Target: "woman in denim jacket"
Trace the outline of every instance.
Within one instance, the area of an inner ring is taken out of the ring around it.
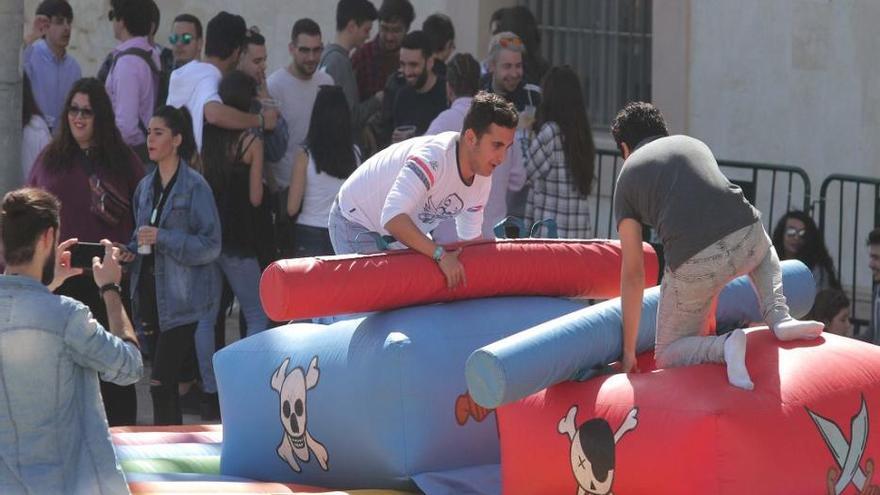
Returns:
[[[217,301],[213,296],[219,288],[219,277],[213,262],[221,252],[221,230],[219,217],[210,187],[203,177],[186,163],[195,148],[188,111],[165,106],[158,109],[149,123],[147,144],[150,158],[158,164],[157,169],[142,180],[135,193],[134,206],[136,232],[127,250],[126,259],[132,260],[132,308],[135,322],[154,336],[151,381],[150,388],[156,425],[181,424],[182,420],[178,391],[178,375],[186,357],[193,353],[193,338],[197,323],[205,314],[216,310]]]

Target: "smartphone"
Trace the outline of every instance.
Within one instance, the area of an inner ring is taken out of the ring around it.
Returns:
[[[71,256],[71,266],[75,268],[86,268],[90,269],[92,266],[93,257],[104,258],[105,250],[104,246],[99,243],[85,242],[79,242],[70,248]]]

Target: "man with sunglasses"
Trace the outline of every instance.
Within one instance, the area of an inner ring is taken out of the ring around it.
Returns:
[[[174,63],[174,70],[194,60],[200,60],[202,51],[203,41],[203,29],[200,20],[192,14],[185,13],[177,16],[174,20],[172,28],[172,33],[169,37],[169,42],[173,49]]]
[[[312,110],[319,90],[322,85],[334,85],[333,78],[325,72],[317,70],[324,48],[320,27],[314,20],[307,18],[296,20],[292,28],[289,49],[291,63],[286,67],[279,68],[267,78],[267,86],[270,94],[277,100],[281,114],[288,124],[288,139],[286,151],[282,157],[276,161],[267,161],[270,172],[273,202],[276,207],[276,236],[282,255],[291,257],[293,247],[291,235],[293,227],[286,213],[286,206],[294,159],[302,147],[308,133]]]
[[[44,0],[37,8],[32,33],[26,38],[26,42],[34,40],[23,52],[23,67],[30,80],[35,100],[43,113],[49,126],[53,131],[59,124],[59,120],[67,95],[74,83],[82,77],[81,69],[75,58],[65,51],[70,41],[73,12],[69,3],[64,0]]]
[[[502,32],[495,35],[490,42],[487,63],[488,71],[481,80],[481,86],[483,90],[501,95],[513,103],[522,117],[533,117],[535,110],[540,102],[540,87],[525,82],[523,60],[526,48],[520,38],[512,32]]]
[[[274,129],[277,122],[278,112],[274,109],[265,109],[259,114],[246,113],[223,104],[218,93],[219,84],[224,74],[234,70],[237,66],[247,34],[247,28],[244,19],[240,16],[221,11],[208,23],[206,37],[205,62],[193,61],[172,72],[169,88],[168,105],[179,107],[186,106],[192,116],[194,136],[199,152],[202,145],[202,133],[205,122],[227,129],[249,129],[256,128],[269,130]]]

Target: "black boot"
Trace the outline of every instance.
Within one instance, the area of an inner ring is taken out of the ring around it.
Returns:
[[[180,407],[177,384],[164,385],[151,385],[150,389],[153,405],[153,415],[154,425],[158,426],[171,425],[182,425],[182,413]]]

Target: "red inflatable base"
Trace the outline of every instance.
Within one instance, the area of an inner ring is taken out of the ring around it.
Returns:
[[[875,474],[880,457],[880,347],[828,334],[810,343],[780,343],[766,330],[748,334],[747,364],[756,390],[744,391],[728,385],[724,365],[707,365],[643,372],[653,367],[650,358],[642,357],[642,374],[617,374],[578,383],[566,382],[499,409],[503,489],[506,495],[537,494],[776,494],[880,494],[880,475]]]
[[[621,252],[619,242],[602,240],[570,240],[523,239],[515,240],[482,241],[460,245],[463,249],[460,258],[466,272],[466,285],[448,290],[443,274],[430,258],[410,250],[395,251],[372,255],[353,255],[281,260],[269,266],[261,276],[260,297],[267,315],[276,321],[391,309],[415,305],[497,296],[550,296],[606,299],[619,296]],[[644,244],[646,287],[656,285],[659,273],[657,256],[650,245]]]

